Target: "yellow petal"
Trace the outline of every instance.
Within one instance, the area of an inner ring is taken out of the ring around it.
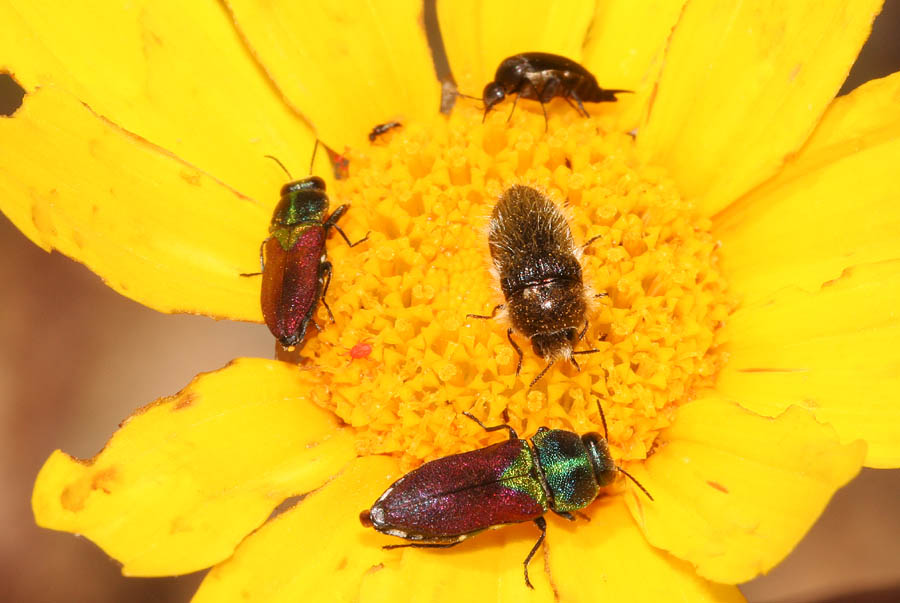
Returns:
[[[775,419],[760,417],[720,397],[708,397],[681,406],[673,426],[660,434],[657,451],[642,465],[628,468],[656,499],[651,503],[633,486],[626,497],[628,506],[650,543],[694,564],[700,575],[719,582],[739,583],[769,570],[791,551],[817,518],[835,491],[859,472],[866,448],[862,442],[841,446],[832,428],[817,423],[807,411],[794,406]]]
[[[136,0],[123,4],[100,2],[89,5],[18,0],[2,0],[4,18],[0,24],[0,71],[10,71],[28,91],[51,83],[71,93],[98,114],[147,139],[247,195],[274,204],[284,174],[264,154],[276,155],[296,173],[305,173],[314,141],[310,130],[284,102],[247,51],[225,10],[215,2],[180,2],[176,0]],[[30,142],[47,148],[56,142],[51,138]]]
[[[849,95],[837,99],[829,108],[811,139],[775,178],[730,207],[715,222],[715,233],[723,242],[723,265],[731,286],[747,300],[757,300],[787,286],[794,285],[813,291],[826,281],[836,278],[850,265],[900,258],[900,183],[896,173],[900,147],[900,72],[889,77],[867,83]]]
[[[45,87],[29,95],[14,118],[0,120],[0,137],[8,148],[16,148],[15,169],[0,170],[0,208],[22,232],[46,250],[55,249],[88,266],[116,291],[160,311],[200,313],[243,320],[261,321],[258,278],[242,278],[238,274],[258,270],[258,248],[267,228],[268,210],[163,150],[98,116],[75,98],[53,87]]]
[[[582,45],[594,11],[594,2],[583,0],[564,2],[548,2],[540,0],[507,0],[487,2],[476,0],[438,0],[437,5],[440,28],[451,69],[461,92],[474,96],[481,97],[484,86],[494,79],[495,71],[502,60],[515,54],[538,51],[559,54],[577,61],[582,60]]]
[[[777,415],[793,403],[812,411],[818,420],[833,425],[843,442],[862,439],[868,443],[867,467],[900,467],[900,375],[897,343],[900,339],[900,260],[849,268],[841,277],[811,293],[794,288],[780,291],[755,303],[744,306],[729,318],[722,335],[730,358],[720,374],[715,388],[754,412],[768,416]]]
[[[178,394],[143,407],[127,420],[97,456],[84,462],[57,451],[52,454],[39,473],[31,500],[37,523],[43,527],[85,535],[122,564],[124,575],[157,576],[193,572],[228,558],[244,536],[261,524],[284,498],[317,488],[354,456],[352,435],[338,427],[336,418],[305,400],[305,390],[298,385],[297,367],[273,361],[241,359],[218,371],[200,376]]]
[[[542,551],[537,551],[529,566],[529,576],[535,590],[528,589],[524,580],[523,561],[539,537],[540,531],[532,522],[501,527],[481,533],[450,549],[419,549],[409,548],[386,552],[383,570],[366,575],[361,587],[360,601],[388,603],[403,600],[444,602],[465,601],[487,601],[508,602],[553,600],[553,588],[544,569]],[[395,538],[384,536],[377,541],[377,545],[394,544],[401,542]],[[548,534],[555,530],[557,522],[549,521]],[[409,597],[412,590],[416,596]]]
[[[639,148],[645,160],[667,166],[687,197],[696,197],[702,212],[712,215],[775,173],[786,157],[800,147],[841,85],[868,33],[881,5],[881,0],[865,0],[849,3],[843,0],[775,2],[722,2],[718,0],[702,0],[688,3],[673,35],[647,123],[639,135]]]
[[[736,587],[713,583],[698,576],[691,565],[651,546],[632,519],[621,496],[600,500],[587,509],[590,516],[589,524],[580,519],[575,522],[555,522],[552,533],[548,533],[550,570],[559,600],[568,601],[713,601],[720,602],[745,600]]]
[[[364,577],[359,599],[366,602],[419,601],[600,601],[615,600],[644,601],[665,600],[668,593],[679,593],[688,601],[743,601],[736,588],[709,583],[698,576],[690,565],[650,546],[619,498],[595,504],[590,510],[590,523],[579,519],[574,524],[549,514],[545,548],[539,549],[529,564],[529,576],[535,590],[528,589],[524,582],[523,561],[541,533],[533,523],[505,526],[476,535],[451,549],[403,549],[387,555],[384,567]],[[397,543],[396,539],[383,538],[383,543]]]
[[[352,462],[337,478],[249,536],[230,559],[213,569],[206,577],[192,603],[234,600],[276,602],[327,598],[334,601],[394,602],[399,601],[543,601],[552,599],[554,591],[564,600],[594,600],[610,598],[651,601],[651,595],[669,592],[682,593],[687,600],[742,600],[736,590],[700,580],[689,566],[649,546],[620,501],[599,507],[589,523],[581,521],[574,524],[549,516],[548,550],[553,586],[548,578],[543,551],[535,555],[529,571],[536,590],[525,587],[522,563],[540,533],[533,524],[506,526],[480,534],[451,549],[414,549],[382,550],[382,545],[404,542],[361,526],[358,517],[399,474],[396,461],[385,457],[363,457]],[[597,578],[585,583],[584,576],[599,574]]]
[[[311,122],[320,138],[339,151],[348,145],[368,144],[366,137],[373,126],[395,119],[406,121],[429,121],[439,115],[440,89],[426,40],[422,18],[422,3],[414,0],[396,0],[386,3],[345,0],[338,4],[282,1],[260,3],[252,0],[228,0],[236,26],[245,37],[248,45],[289,103]]]
[[[584,48],[584,64],[595,76],[602,87],[634,90],[634,95],[621,95],[619,101],[622,111],[620,124],[625,131],[637,126],[651,98],[661,70],[669,38],[682,11],[686,0],[615,0],[598,2]]]
[[[273,519],[242,542],[232,557],[209,571],[192,603],[236,601],[250,602],[345,601],[356,600],[363,576],[370,572],[377,572],[386,555],[380,546],[383,536],[362,526],[358,517],[398,475],[397,462],[387,457],[371,456],[353,460],[342,473],[320,490],[309,495],[292,508]]]

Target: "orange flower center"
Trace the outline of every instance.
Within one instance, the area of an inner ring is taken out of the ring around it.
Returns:
[[[552,104],[548,132],[538,105],[521,102],[509,122],[504,107],[490,114],[485,124],[476,103],[461,102],[450,116],[427,128],[411,123],[390,131],[365,148],[349,151],[350,175],[331,191],[332,202],[352,204],[341,225],[352,241],[371,231],[369,241],[351,249],[335,236],[328,243],[335,274],[327,296],[337,322],[330,324],[321,306],[316,320],[327,327],[308,340],[302,354],[309,357],[304,373],[317,403],[332,411],[357,430],[359,453],[389,453],[401,456],[406,468],[437,457],[471,449],[498,440],[461,415],[467,410],[488,424],[507,423],[528,437],[540,426],[603,433],[596,402],[603,404],[615,459],[645,459],[659,431],[670,424],[674,409],[697,390],[712,385],[721,362],[716,331],[733,306],[718,268],[709,219],[698,216],[661,169],[638,163],[629,134],[616,131],[608,117],[581,118],[563,103]],[[517,354],[507,339],[508,322],[468,318],[467,314],[487,314],[504,299],[491,269],[486,226],[497,198],[514,183],[538,188],[564,210],[577,245],[599,236],[581,255],[584,285],[608,296],[591,298],[586,335],[575,348],[599,351],[578,357],[581,370],[560,360],[531,388],[529,383],[546,365],[521,333],[512,334],[525,355],[520,376],[516,374]]]

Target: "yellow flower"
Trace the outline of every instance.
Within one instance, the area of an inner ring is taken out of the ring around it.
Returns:
[[[840,99],[833,98],[865,38],[880,2],[723,3],[714,0],[662,3],[518,2],[440,2],[436,10],[449,61],[462,91],[476,95],[502,58],[528,49],[555,52],[581,61],[605,87],[635,90],[618,104],[590,105],[591,119],[580,118],[562,100],[548,104],[549,130],[537,104],[523,99],[508,124],[505,103],[482,124],[478,103],[461,99],[449,118],[438,113],[440,96],[417,2],[340,2],[340,8],[234,0],[227,3],[155,1],[91,7],[10,3],[0,39],[0,56],[28,94],[16,115],[0,122],[3,146],[18,153],[0,174],[0,203],[5,214],[35,243],[83,262],[118,292],[158,310],[260,322],[259,280],[238,276],[253,270],[283,175],[264,155],[274,155],[297,172],[308,162],[315,135],[350,158],[351,178],[328,184],[333,201],[352,204],[341,225],[355,240],[371,230],[370,241],[352,249],[335,239],[327,247],[335,271],[328,298],[336,319],[307,340],[304,366],[243,358],[134,413],[95,458],[82,462],[55,451],[37,477],[32,504],[39,525],[86,535],[122,564],[126,576],[174,575],[212,567],[195,600],[520,600],[666,600],[675,591],[688,601],[740,599],[734,586],[777,565],[810,527],[834,492],[865,466],[900,465],[897,338],[900,333],[900,213],[894,165],[900,149],[900,73],[871,83]],[[549,515],[547,545],[531,564],[532,593],[522,579],[522,560],[538,534],[529,524],[488,532],[450,551],[380,548],[399,541],[363,528],[357,518],[398,475],[423,461],[498,441],[460,415],[469,410],[489,424],[506,420],[525,436],[544,425],[584,432],[598,428],[595,399],[603,399],[614,456],[655,496],[652,503],[624,481],[585,510],[591,521],[565,522]],[[483,229],[490,208],[505,187],[524,181],[569,205],[575,238],[602,237],[584,253],[585,281],[609,295],[592,308],[582,371],[555,365],[531,391],[527,384],[544,364],[528,351],[520,377],[502,323],[465,319],[496,304]],[[372,126],[395,118],[404,124],[371,145],[365,137]],[[364,340],[373,346],[369,357],[350,358],[346,351]],[[329,176],[323,157],[315,173]]]

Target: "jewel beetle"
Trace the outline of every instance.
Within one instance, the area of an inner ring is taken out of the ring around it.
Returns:
[[[484,116],[508,95],[515,94],[516,98],[513,105],[513,111],[519,98],[537,100],[540,104],[547,124],[547,116],[544,104],[556,97],[561,97],[585,117],[591,117],[583,106],[583,102],[615,102],[617,93],[627,93],[632,91],[619,89],[604,89],[599,86],[595,77],[585,67],[574,61],[563,56],[541,52],[526,52],[509,57],[503,60],[496,71],[494,80],[486,85],[483,91]]]
[[[614,462],[610,454],[605,416],[598,399],[598,407],[604,428],[604,436],[592,431],[579,437],[575,432],[540,427],[530,441],[520,438],[511,426],[504,424],[488,427],[468,412],[463,414],[489,432],[506,429],[510,435],[508,440],[482,448],[433,460],[408,473],[393,483],[370,508],[359,513],[361,523],[380,532],[412,541],[405,544],[385,545],[385,549],[408,547],[431,548],[448,548],[483,530],[513,523],[533,521],[540,531],[540,535],[523,562],[526,586],[533,588],[528,576],[528,564],[544,540],[546,533],[546,521],[543,516],[549,510],[572,522],[576,519],[571,512],[584,508],[596,498],[601,487],[612,484],[618,471],[631,479],[652,502],[652,496],[632,476]]]
[[[558,359],[566,359],[579,369],[574,355],[596,353],[595,349],[574,351],[574,347],[584,336],[587,330],[588,293],[583,282],[578,250],[564,214],[550,199],[534,188],[522,185],[513,185],[502,194],[492,212],[488,230],[489,248],[506,302],[495,307],[490,315],[468,314],[470,318],[490,319],[506,308],[511,325],[507,332],[508,339],[518,355],[516,374],[520,373],[523,357],[522,350],[511,337],[514,330],[530,338],[534,352],[547,361],[547,366],[530,382],[532,387]],[[581,247],[585,248],[599,237],[594,237]]]
[[[320,299],[333,323],[334,318],[325,298],[332,275],[332,266],[326,256],[326,240],[330,228],[336,229],[349,246],[353,247],[368,239],[368,235],[352,244],[337,222],[350,206],[345,204],[338,207],[328,216],[329,201],[324,180],[316,175],[289,182],[280,189],[280,202],[276,205],[269,227],[270,236],[263,241],[260,248],[260,261],[262,269],[261,306],[266,325],[281,345],[287,348],[302,342]],[[277,158],[268,156],[277,162],[290,175]],[[317,140],[313,153],[313,162],[318,144]]]

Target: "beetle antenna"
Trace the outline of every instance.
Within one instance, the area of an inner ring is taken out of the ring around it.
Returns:
[[[319,140],[317,137],[314,146],[314,148],[311,161],[310,166],[309,174],[312,175],[313,173],[313,168],[316,154],[319,144]]]
[[[264,157],[268,158],[276,162],[286,174],[290,180],[294,180],[290,173],[280,160],[276,157],[271,155],[264,155]]]
[[[608,442],[609,439],[607,425],[604,412],[600,403],[599,397],[597,403],[598,409],[601,416],[602,422],[604,428],[605,438]]]
[[[654,499],[646,489],[631,475],[621,467],[617,466],[616,469],[630,479],[633,483],[639,487],[644,494],[648,497],[650,501],[654,501]]]
[[[458,97],[459,96],[479,101],[483,101],[482,97],[477,97],[465,94],[462,93],[457,91],[456,93]]]

